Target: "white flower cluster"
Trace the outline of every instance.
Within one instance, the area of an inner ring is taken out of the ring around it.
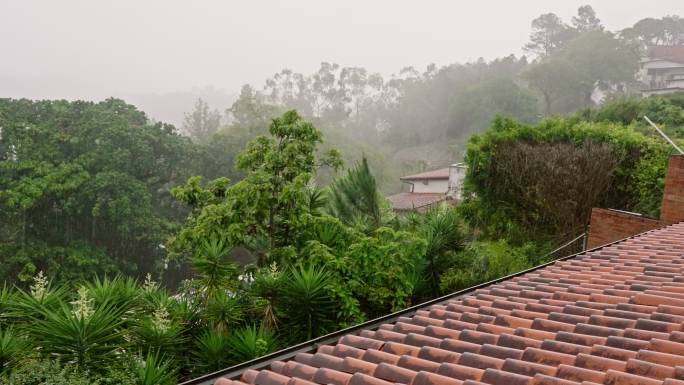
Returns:
[[[153,326],[158,332],[163,333],[167,332],[170,328],[171,324],[171,320],[170,320],[168,311],[165,305],[161,304],[158,309],[157,308],[153,314],[152,320]]]
[[[33,297],[38,300],[42,300],[47,293],[48,286],[49,282],[47,277],[43,273],[43,271],[39,271],[39,272],[33,279],[33,283],[30,287],[30,292]]]
[[[73,313],[81,320],[86,320],[90,318],[94,312],[92,304],[93,299],[89,297],[87,287],[81,286],[78,291],[78,299],[74,301],[70,302],[74,307]]]
[[[152,281],[152,277],[150,273],[148,273],[145,278],[145,280],[143,286],[143,290],[148,293],[153,292],[157,290],[159,286],[159,284],[153,280]]]
[[[250,282],[254,281],[254,277],[252,273],[251,272],[247,273],[238,275],[238,280],[241,282],[248,283],[252,283]]]

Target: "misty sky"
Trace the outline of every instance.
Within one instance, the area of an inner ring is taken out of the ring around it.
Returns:
[[[360,66],[388,75],[410,64],[422,69],[429,63],[443,64],[493,58],[511,53],[519,54],[530,33],[530,21],[541,13],[554,12],[567,21],[585,1],[553,0],[516,1],[506,0],[452,1],[342,0],[334,1],[312,0],[187,1],[169,0],[1,0],[0,8],[0,97],[61,98],[101,98],[111,95],[176,92],[210,85],[234,94],[244,82],[262,86],[264,79],[284,67],[303,72],[312,72],[322,60],[350,66]],[[642,18],[684,13],[684,0],[602,0],[590,2],[606,26],[611,30],[623,28]]]

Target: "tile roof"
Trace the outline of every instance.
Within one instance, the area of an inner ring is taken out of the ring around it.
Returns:
[[[445,193],[419,193],[404,192],[396,194],[387,197],[394,210],[410,210],[427,206],[446,200],[447,197]]]
[[[648,48],[648,57],[655,60],[660,59],[684,64],[684,46],[678,45],[674,46],[652,46]]]
[[[400,180],[411,180],[434,179],[448,179],[449,177],[450,169],[448,168],[444,168],[425,172],[401,177]]]
[[[315,351],[300,352],[287,361],[272,361],[268,368],[244,370],[239,379],[218,379],[216,385],[304,385],[323,384],[346,385],[390,385],[394,383],[416,385],[589,385],[598,384],[621,385],[684,385],[684,222],[656,230],[548,265],[417,310],[412,316],[401,317],[374,330],[362,330],[357,334],[344,334],[334,344],[318,346]]]

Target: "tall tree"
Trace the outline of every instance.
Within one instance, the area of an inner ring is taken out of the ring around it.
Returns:
[[[676,15],[670,15],[659,19],[647,18],[640,20],[631,27],[621,31],[621,36],[625,39],[638,41],[644,48],[651,45],[679,45],[684,44],[684,20]]]
[[[572,24],[575,29],[579,32],[602,31],[604,28],[601,23],[600,19],[596,18],[596,13],[590,5],[583,5],[578,8],[577,16],[572,17]]]
[[[612,33],[600,31],[593,31],[580,34],[566,43],[564,47],[552,55],[532,65],[523,75],[528,81],[531,87],[543,94],[546,115],[561,112],[569,112],[579,108],[592,106],[593,102],[592,97],[596,90],[612,91],[622,84],[633,82],[638,65],[638,54],[628,45],[614,37]]]
[[[178,135],[174,127],[160,123],[150,124],[144,113],[120,100],[110,99],[99,103],[0,99],[0,124],[2,128],[0,160],[0,220],[9,231],[0,231],[0,256],[5,262],[0,270],[5,277],[17,276],[22,270],[30,276],[39,269],[57,275],[57,279],[69,279],[98,272],[131,271],[137,268],[149,271],[164,253],[158,246],[166,236],[170,222],[178,213],[169,198],[167,188],[191,174],[193,147],[189,140]]]
[[[524,49],[529,52],[536,54],[541,57],[549,56],[562,47],[565,42],[574,34],[574,31],[556,15],[551,13],[541,15],[532,21],[532,28],[533,32],[530,36],[530,42],[525,45]]]
[[[183,129],[188,135],[199,143],[207,143],[218,130],[221,122],[221,115],[216,109],[211,110],[207,102],[200,98],[199,97],[195,104],[193,112],[184,115]]]
[[[235,166],[246,174],[245,178],[229,187],[225,178],[211,182],[206,186],[201,186],[198,178],[191,178],[186,185],[172,190],[175,197],[186,204],[195,205],[185,227],[170,242],[171,251],[178,254],[193,254],[200,248],[203,239],[210,234],[216,233],[231,246],[244,245],[260,253],[262,263],[268,256],[282,252],[290,246],[299,228],[303,223],[299,222],[310,212],[308,184],[320,166],[339,167],[339,154],[333,150],[317,158],[317,147],[322,141],[322,134],[310,123],[301,118],[296,111],[290,111],[272,120],[268,136],[260,136],[251,141],[237,159]]]

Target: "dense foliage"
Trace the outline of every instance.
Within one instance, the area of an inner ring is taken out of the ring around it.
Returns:
[[[684,123],[684,105],[681,93],[675,95],[612,102],[600,108],[585,110],[569,117],[548,119],[536,125],[527,125],[499,117],[487,132],[471,139],[466,157],[469,170],[466,181],[466,200],[460,209],[472,225],[478,228],[488,237],[496,239],[501,237],[517,241],[536,239],[556,240],[569,239],[584,231],[592,207],[604,207],[638,212],[657,217],[662,197],[662,189],[667,161],[673,150],[642,118],[646,114],[675,139],[682,138]]]
[[[179,214],[167,190],[189,174],[194,150],[187,139],[178,135],[172,127],[159,123],[151,124],[143,113],[119,100],[110,99],[100,103],[56,101],[33,102],[26,100],[1,99],[0,104],[0,182],[0,255],[3,261],[0,273],[5,277],[30,277],[42,269],[60,281],[96,273],[134,272],[138,269],[151,270],[163,252],[158,246],[168,234],[171,223]]]

